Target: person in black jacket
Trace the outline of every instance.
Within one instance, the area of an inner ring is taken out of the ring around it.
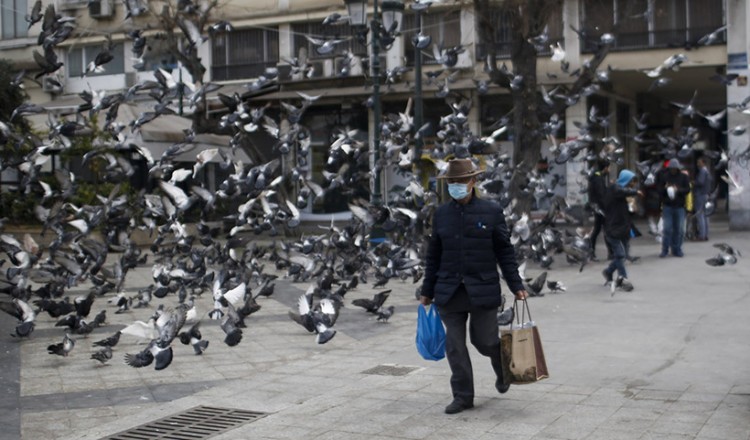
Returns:
[[[671,247],[672,256],[683,257],[682,245],[684,235],[685,215],[685,199],[690,190],[689,177],[681,172],[681,166],[678,160],[675,158],[670,160],[666,171],[660,174],[659,189],[662,201],[663,238],[660,258],[666,257]]]
[[[694,206],[697,223],[698,234],[697,239],[700,241],[708,241],[709,222],[706,210],[706,206],[711,192],[712,182],[711,176],[706,165],[706,160],[703,156],[697,159],[697,170],[695,175],[693,188],[694,196]]]
[[[613,295],[617,286],[628,292],[634,288],[627,278],[627,273],[624,265],[632,227],[631,216],[628,205],[627,197],[633,196],[640,193],[634,186],[638,182],[634,179],[635,175],[631,170],[623,169],[620,173],[616,182],[609,189],[607,195],[604,214],[605,222],[605,239],[612,249],[613,259],[607,268],[602,272],[605,279],[605,284],[610,284]],[[618,280],[612,281],[615,269],[618,273]]]
[[[588,190],[589,204],[594,213],[594,226],[590,237],[592,254],[591,259],[597,262],[596,249],[596,244],[598,236],[604,223],[604,218],[603,211],[608,182],[608,171],[610,163],[607,159],[599,159],[595,165],[595,169],[589,177]],[[608,258],[611,259],[612,253],[610,248],[605,239],[605,244],[608,251]]]
[[[447,180],[451,201],[438,207],[433,215],[431,236],[427,246],[424,278],[419,302],[426,306],[434,302],[446,329],[446,355],[452,372],[451,381],[453,400],[444,410],[450,415],[473,407],[474,390],[472,366],[466,343],[466,324],[469,319],[469,331],[471,342],[482,355],[490,357],[496,377],[496,390],[501,393],[506,393],[510,385],[504,384],[500,359],[500,343],[498,335],[497,313],[502,301],[500,281],[497,269],[498,264],[505,280],[517,299],[522,300],[528,296],[520,277],[514,249],[509,240],[509,232],[500,206],[494,202],[480,199],[473,194],[477,175],[481,173],[469,159],[454,159],[449,162],[447,172],[441,177]]]

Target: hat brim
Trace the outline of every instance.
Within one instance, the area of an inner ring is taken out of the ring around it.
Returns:
[[[437,175],[437,179],[458,179],[472,177],[476,176],[483,173],[484,171],[485,170],[478,169],[471,172],[458,175],[452,175],[446,174],[438,176]]]

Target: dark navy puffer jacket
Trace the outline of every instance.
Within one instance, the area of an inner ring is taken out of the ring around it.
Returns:
[[[480,199],[473,195],[469,203],[462,205],[454,201],[449,202],[438,207],[433,217],[432,234],[428,243],[425,272],[421,295],[432,298],[437,305],[444,305],[449,301],[461,283],[465,285],[471,304],[478,307],[498,307],[501,303],[501,291],[497,266],[499,265],[507,284],[513,293],[523,290],[523,285],[519,275],[514,248],[510,243],[508,230],[501,208],[497,203]]]

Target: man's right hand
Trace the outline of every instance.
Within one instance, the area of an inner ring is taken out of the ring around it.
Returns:
[[[420,300],[419,298],[420,303],[426,307],[430,305],[432,302],[432,298],[424,296],[420,296]]]

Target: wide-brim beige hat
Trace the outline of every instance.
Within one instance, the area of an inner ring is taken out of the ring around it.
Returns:
[[[445,173],[437,177],[440,179],[458,179],[472,177],[482,173],[483,171],[476,166],[470,159],[454,159],[449,161],[447,169]]]

